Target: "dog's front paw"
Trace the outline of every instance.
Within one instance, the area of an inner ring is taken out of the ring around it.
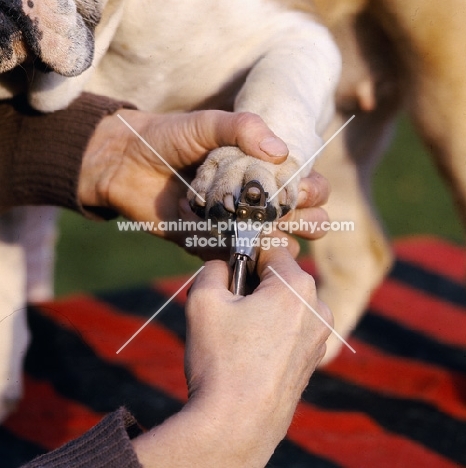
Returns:
[[[269,199],[266,215],[266,221],[273,221],[287,213],[291,209],[295,208],[297,201],[299,177],[288,180],[298,171],[299,165],[290,157],[282,164],[277,165],[256,159],[243,153],[238,147],[222,147],[211,152],[204,163],[198,170],[192,185],[197,194],[190,190],[187,195],[193,211],[201,217],[219,220],[225,220],[232,217],[242,188],[245,184],[252,180],[260,182]]]

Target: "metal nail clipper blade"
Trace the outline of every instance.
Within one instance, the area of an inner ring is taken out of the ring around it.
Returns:
[[[247,183],[241,191],[236,210],[235,230],[231,255],[231,263],[233,267],[233,278],[230,290],[236,295],[246,295],[247,277],[254,272],[263,224],[266,220],[267,199],[268,195],[258,181],[253,180]]]

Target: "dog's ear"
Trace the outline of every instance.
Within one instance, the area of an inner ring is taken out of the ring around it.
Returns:
[[[53,71],[61,75],[70,77],[79,75],[91,65],[94,52],[94,29],[100,18],[102,0],[0,0],[0,8],[6,21],[0,21],[0,36],[4,29],[13,28],[17,33],[10,32],[8,36],[8,44],[2,47],[0,59],[1,60],[0,71],[5,71],[19,64],[25,59],[24,55],[15,51],[27,50],[33,58],[35,63],[39,63],[42,69]]]
[[[12,69],[17,65],[23,62],[26,58],[27,54],[27,50],[22,33],[10,17],[0,10],[0,73],[3,73]]]

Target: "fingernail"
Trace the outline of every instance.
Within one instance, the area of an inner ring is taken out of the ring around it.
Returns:
[[[280,139],[276,137],[268,137],[264,139],[259,143],[260,149],[272,157],[283,157],[288,155],[288,149],[285,143]]]
[[[297,202],[297,206],[300,207],[304,205],[308,199],[309,195],[308,192],[304,191],[305,190],[300,190],[298,194]]]

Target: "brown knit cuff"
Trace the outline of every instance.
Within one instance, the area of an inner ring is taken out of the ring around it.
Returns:
[[[77,198],[78,182],[82,159],[88,143],[96,127],[102,118],[113,113],[122,108],[136,108],[131,104],[105,97],[84,93],[80,97],[73,101],[67,109],[45,114],[32,111],[23,101],[17,100],[16,104],[23,115],[19,136],[13,157],[13,176],[11,182],[16,205],[52,205],[66,207],[89,216],[89,210],[99,217],[107,219],[118,216],[113,210],[97,207],[93,209],[83,207]]]
[[[141,468],[142,466],[139,462],[129,439],[136,433],[141,433],[133,416],[124,407],[107,416],[98,424],[79,438],[72,441],[54,451],[39,457],[21,468],[87,468],[91,467],[98,468]]]

